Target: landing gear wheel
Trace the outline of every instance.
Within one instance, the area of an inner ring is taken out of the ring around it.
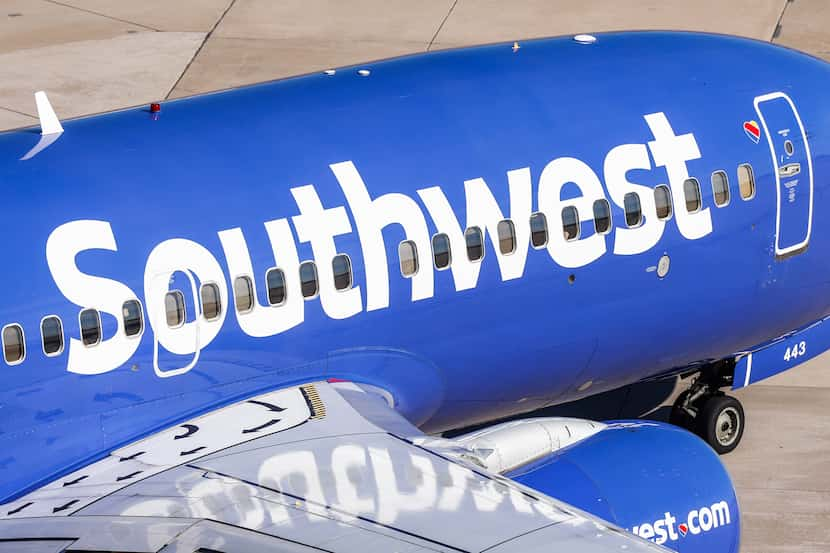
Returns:
[[[745,425],[745,416],[741,403],[734,397],[723,395],[712,395],[703,402],[696,418],[697,432],[718,454],[724,454],[733,451],[741,441]]]

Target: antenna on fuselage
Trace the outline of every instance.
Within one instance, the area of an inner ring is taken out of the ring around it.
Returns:
[[[35,98],[37,110],[41,128],[41,137],[38,143],[26,154],[20,160],[26,160],[30,159],[56,141],[64,131],[61,123],[49,101],[45,91],[36,91]]]

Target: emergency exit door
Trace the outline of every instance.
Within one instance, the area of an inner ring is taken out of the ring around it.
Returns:
[[[813,170],[810,149],[804,126],[794,103],[790,97],[782,92],[776,92],[755,98],[754,105],[767,138],[772,159],[777,195],[777,212],[775,246],[776,257],[791,256],[804,251],[809,244],[812,220],[813,196]]]

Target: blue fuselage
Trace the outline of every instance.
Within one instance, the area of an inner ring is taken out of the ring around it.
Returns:
[[[351,379],[387,390],[406,417],[432,432],[571,400],[744,351],[827,314],[830,306],[830,219],[823,216],[827,190],[830,113],[823,100],[830,80],[827,64],[790,50],[742,39],[681,33],[601,34],[593,45],[563,38],[433,53],[165,103],[158,115],[141,108],[70,121],[60,139],[27,161],[18,160],[40,139],[35,130],[0,134],[4,268],[0,290],[0,325],[20,324],[26,334],[26,359],[4,368],[0,402],[0,500],[7,499],[165,425],[267,389],[323,378]],[[205,322],[193,297],[206,281],[220,285],[223,306],[218,321]],[[60,316],[66,337],[65,350],[52,358],[42,353],[41,319]],[[86,307],[101,311],[104,342],[91,348],[80,343],[79,312]],[[165,327],[163,292],[182,289],[189,323],[180,330]],[[119,304],[134,297],[142,302],[145,328],[139,338],[125,338]],[[287,304],[268,307],[265,273],[274,265],[286,270]],[[309,259],[318,265],[320,296],[302,301],[296,263]],[[237,314],[233,282],[238,276],[251,276],[259,302],[251,313]],[[331,274],[331,254],[348,254],[354,275],[352,290],[335,291]],[[788,137],[794,142],[800,182],[775,179],[786,159],[773,160]],[[467,262],[462,232],[474,225],[486,233],[484,260]],[[452,267],[436,271],[429,248],[436,232],[450,236]],[[398,247],[406,238],[415,241],[420,261],[416,276],[402,277]],[[673,215],[665,221],[655,218],[653,189],[663,183],[673,193]],[[549,243],[537,249],[530,243],[529,216],[537,211],[546,215]],[[570,204],[578,208],[582,234],[573,242],[563,239],[562,209]],[[516,252],[502,255],[495,232],[500,218],[514,222]],[[596,233],[592,205],[601,198],[611,202],[612,226],[607,234]],[[632,191],[640,199],[643,222],[628,229],[623,197]],[[721,169],[728,176],[730,200],[717,207],[710,178]],[[738,166],[750,164],[756,187],[751,200],[740,197]],[[685,177],[699,181],[702,206],[687,206]]]

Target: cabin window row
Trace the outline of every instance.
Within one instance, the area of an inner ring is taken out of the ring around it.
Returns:
[[[266,272],[265,280],[268,304],[272,306],[278,306],[285,303],[288,293],[284,269],[272,268]],[[253,280],[248,276],[243,275],[236,278],[233,285],[235,305],[238,312],[244,314],[252,311],[255,305],[255,292]],[[340,291],[345,291],[353,288],[353,273],[350,257],[345,254],[339,254],[332,259],[332,272],[335,290]],[[314,261],[304,261],[299,266],[300,292],[304,299],[311,299],[317,296],[319,292],[319,278],[317,266]],[[212,283],[206,297],[205,286],[202,292],[202,304],[211,306],[209,312],[203,306],[203,312],[207,320],[215,320],[221,312],[218,287]]]
[[[2,329],[2,343],[5,362],[9,365],[16,365],[25,361],[26,349],[24,330],[20,324],[10,324]],[[42,348],[45,355],[50,357],[62,354],[65,347],[65,335],[61,319],[56,316],[48,316],[41,323]],[[82,345],[89,347],[97,346],[102,340],[102,323],[100,311],[93,309],[83,309],[78,316]],[[169,328],[181,328],[187,320],[186,301],[182,290],[171,290],[165,294],[164,301],[166,322]],[[144,318],[141,303],[137,300],[129,300],[122,305],[122,318],[124,334],[128,337],[139,337],[144,331]],[[222,312],[220,288],[214,283],[205,283],[200,288],[200,297],[203,317],[209,321],[217,320]],[[287,292],[284,270],[274,267],[266,273],[267,296],[270,305],[280,305],[285,302]],[[233,287],[237,310],[241,313],[251,312],[254,305],[254,287],[250,277],[240,276],[234,280]],[[353,284],[351,261],[347,255],[341,254],[333,258],[332,265],[335,287],[338,291],[349,290]],[[319,291],[317,268],[312,260],[301,264],[299,270],[302,296],[307,299],[315,297]]]
[[[44,354],[48,357],[60,356],[65,350],[65,335],[63,323],[60,317],[53,315],[43,318],[40,325],[41,347]],[[23,362],[27,356],[24,330],[20,324],[10,324],[3,328],[2,335],[2,343],[5,362],[9,365],[15,365]],[[102,327],[100,311],[93,309],[84,309],[79,314],[79,323],[82,345],[89,347],[97,345],[102,341]],[[124,332],[127,337],[136,337],[142,334],[144,327],[143,311],[139,300],[129,300],[122,305],[122,316]]]
[[[21,364],[27,355],[24,331],[20,324],[10,324],[2,329],[2,343],[5,362],[9,365]],[[50,357],[62,354],[65,347],[65,335],[61,319],[56,316],[48,316],[41,323],[42,348],[45,355]],[[93,309],[83,309],[78,316],[82,344],[87,347],[97,346],[102,340],[102,324],[100,311]],[[179,290],[172,290],[164,295],[166,324],[171,328],[179,328],[185,324],[187,315],[184,294]],[[129,300],[122,305],[123,330],[127,337],[139,337],[144,329],[143,308],[138,300]],[[222,308],[219,288],[214,282],[201,285],[200,294],[203,317],[209,321],[218,320]],[[274,305],[284,304],[286,293],[284,271],[275,268],[268,271],[266,276],[269,304]],[[234,292],[237,308],[241,314],[253,309],[253,284],[249,277],[238,277],[234,282]],[[340,255],[335,257],[332,265],[336,290],[346,290],[352,286],[351,264],[348,256]],[[317,270],[314,262],[306,262],[300,265],[301,290],[304,297],[311,298],[318,294]]]
[[[451,239],[444,232],[433,235],[431,243],[434,267],[438,270],[450,268],[452,261]],[[464,235],[467,259],[472,262],[482,261],[484,254],[484,235],[481,227],[473,226],[465,230]],[[398,251],[402,276],[411,277],[418,272],[417,245],[411,240],[400,242]],[[626,227],[635,228],[643,224],[643,212],[640,197],[637,193],[629,192],[623,197],[623,208]],[[573,206],[566,206],[561,213],[561,230],[566,241],[579,240],[581,232],[581,222],[577,208]],[[514,253],[516,248],[515,224],[508,218],[497,223],[497,239],[499,250],[504,256]],[[612,222],[610,203],[605,199],[598,199],[592,205],[594,229],[597,234],[607,234],[611,230]],[[659,185],[654,188],[654,200],[657,219],[663,221],[671,219],[674,207],[670,188],[666,185]],[[537,249],[546,247],[548,243],[548,223],[545,214],[538,212],[530,216],[530,237],[532,246]],[[719,169],[711,174],[711,184],[716,207],[727,206],[731,198],[727,173]],[[697,178],[685,179],[683,189],[685,208],[688,213],[700,212],[702,206],[701,186]],[[751,164],[741,164],[737,171],[740,195],[743,200],[749,200],[755,197],[755,181]]]
[[[10,324],[2,329],[2,343],[6,364],[13,365],[22,363],[26,356],[25,338],[22,326],[18,324]],[[52,357],[63,353],[65,345],[65,335],[61,319],[55,315],[43,319],[41,326],[42,348],[46,356]],[[89,347],[97,346],[102,340],[102,324],[100,311],[94,309],[84,309],[78,314],[82,345]],[[164,297],[166,324],[171,328],[180,328],[185,324],[187,317],[185,297],[181,290],[170,290]],[[127,337],[139,337],[144,331],[143,309],[139,300],[129,300],[122,305],[123,330]],[[200,288],[200,297],[203,317],[209,321],[219,319],[222,310],[220,290],[216,283],[205,283]],[[269,305],[279,305],[284,303],[286,295],[285,276],[281,269],[275,268],[265,273]],[[254,304],[254,289],[250,277],[242,276],[234,280],[234,293],[237,309],[240,313],[251,312]],[[347,255],[337,255],[332,262],[336,290],[346,290],[352,287],[353,281],[351,263]],[[301,264],[299,269],[302,295],[309,300],[318,294],[318,278],[315,262],[308,261]]]
[[[242,275],[235,278],[233,282],[233,294],[237,313],[244,314],[252,312],[256,304],[254,281],[250,276]],[[269,306],[278,306],[285,303],[288,293],[284,269],[274,267],[268,270],[265,275],[266,295]],[[220,288],[215,283],[204,283],[200,289],[200,299],[202,307],[202,316],[208,321],[214,321],[222,315]],[[312,299],[319,294],[319,279],[317,266],[314,261],[305,261],[299,265],[300,294],[306,299]],[[339,254],[332,259],[332,272],[335,289],[339,291],[350,290],[353,285],[353,273],[350,258],[345,254]],[[183,299],[179,291],[170,291],[167,296],[173,295],[177,301],[167,304],[168,314],[168,325],[174,328],[184,324],[186,316]]]
[[[255,306],[255,289],[253,279],[245,274],[235,278],[233,282],[233,295],[237,313],[244,314],[252,312]],[[203,318],[209,322],[217,320],[221,316],[223,308],[219,286],[214,283],[203,283],[199,293]],[[284,269],[272,268],[266,272],[265,279],[268,305],[277,306],[284,304],[288,294]],[[185,324],[187,315],[184,297],[180,290],[172,290],[165,296],[165,305],[168,327],[177,329]],[[316,264],[312,261],[305,261],[299,267],[300,292],[305,299],[313,299],[319,292],[319,280]],[[353,284],[351,263],[348,255],[342,254],[333,258],[332,265],[335,289],[339,291],[350,289]]]
[[[25,334],[21,324],[9,324],[2,328],[2,344],[5,363],[9,365],[21,364],[26,358]],[[41,346],[45,355],[51,357],[63,354],[65,343],[63,324],[58,316],[47,316],[41,322]],[[94,309],[83,309],[79,315],[81,342],[88,347],[98,346],[102,339],[101,313]],[[126,337],[139,337],[144,331],[143,309],[139,300],[129,300],[122,305],[122,320]],[[171,329],[183,326],[186,321],[186,307],[184,295],[180,290],[172,290],[165,295],[166,322]],[[222,312],[220,288],[214,283],[205,283],[200,288],[202,315],[208,322],[218,319]],[[266,274],[265,280],[269,305],[276,306],[283,304],[288,294],[284,270],[272,267]],[[244,314],[253,310],[255,304],[253,280],[247,276],[238,276],[232,284],[237,312]],[[319,278],[315,261],[306,261],[299,265],[300,292],[305,299],[312,299],[319,294]],[[350,258],[343,253],[332,259],[332,271],[336,290],[343,291],[353,287],[353,276]],[[435,269],[442,270],[451,267],[452,255],[449,235],[440,233],[433,236],[431,245]],[[472,262],[482,261],[484,254],[484,233],[480,227],[474,226],[465,230],[464,237],[467,259]],[[412,240],[400,242],[398,249],[401,273],[407,278],[418,272],[417,246]],[[506,218],[497,224],[497,238],[499,250],[504,256],[515,252],[517,243],[515,223]],[[581,232],[581,221],[576,206],[566,206],[561,213],[561,230],[566,241],[578,240]],[[547,246],[549,229],[546,216],[539,211],[529,217],[531,246],[538,249]],[[720,169],[710,175],[715,205],[720,208],[729,204],[731,197],[728,175]],[[612,224],[610,204],[605,198],[593,202],[592,211],[595,233],[608,234]],[[639,194],[631,192],[624,196],[623,205],[626,227],[638,227],[644,222]],[[750,164],[740,164],[737,170],[739,194],[743,200],[753,200],[756,190],[754,173]],[[669,220],[673,213],[673,203],[670,189],[665,184],[654,188],[656,215],[659,220]],[[698,212],[702,206],[701,187],[697,178],[689,178],[684,183],[683,190],[686,210],[690,213]]]
[[[166,324],[173,329],[182,327],[187,322],[187,311],[185,297],[181,290],[171,290],[165,294],[164,300]],[[89,347],[99,344],[102,339],[101,316],[96,309],[85,309],[79,316],[82,343]],[[219,287],[214,283],[205,283],[200,288],[202,315],[207,321],[214,321],[222,315],[222,305]],[[124,331],[128,337],[138,336],[144,331],[143,308],[138,300],[131,300],[124,303],[122,308]],[[48,355],[59,355],[63,350],[63,330],[57,317],[44,319],[43,330],[44,352]],[[237,311],[243,314],[252,311],[254,306],[254,286],[250,277],[240,276],[233,281],[233,288]],[[269,305],[282,305],[286,297],[285,275],[282,269],[272,268],[265,274]],[[336,290],[346,290],[352,287],[353,279],[350,259],[345,254],[334,257],[332,265]],[[302,295],[307,299],[315,297],[319,289],[316,265],[312,260],[301,264],[299,269]],[[17,340],[13,329],[4,334],[4,343],[9,342],[7,361],[20,358],[15,362],[22,362],[23,356],[16,353],[15,344],[23,340]],[[19,325],[12,325],[17,329],[22,330]],[[57,323],[51,324],[53,318]]]

